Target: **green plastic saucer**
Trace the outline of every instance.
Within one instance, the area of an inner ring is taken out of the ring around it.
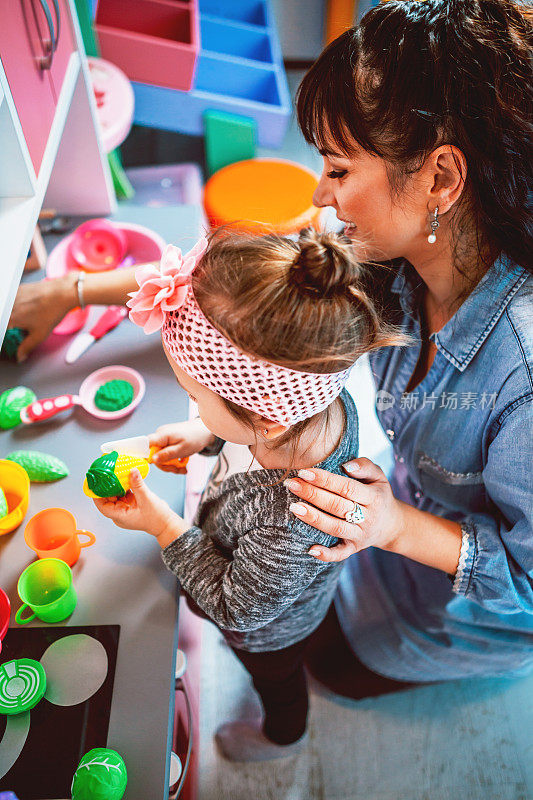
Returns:
[[[6,662],[0,665],[0,713],[10,715],[20,714],[31,709],[37,705],[44,696],[46,689],[46,673],[39,661],[26,658],[21,658]]]

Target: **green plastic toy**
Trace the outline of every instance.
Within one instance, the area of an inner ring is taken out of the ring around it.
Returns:
[[[5,429],[12,428],[21,423],[20,415],[20,411],[28,405],[34,402],[37,398],[34,392],[26,386],[18,386],[5,390],[0,396],[0,428]]]
[[[106,411],[116,411],[124,408],[132,402],[134,395],[134,390],[132,384],[127,381],[118,379],[114,379],[102,384],[97,391],[94,398],[94,403],[98,409]]]
[[[8,506],[4,491],[0,485],[0,520],[8,514]]]
[[[27,331],[18,327],[8,328],[5,335],[0,352],[0,355],[9,360],[15,361],[19,345],[27,335]]]
[[[72,800],[121,800],[125,792],[127,784],[127,770],[123,759],[117,751],[107,748],[94,748],[83,756],[74,774],[71,789]]]
[[[44,696],[46,689],[46,673],[40,662],[27,658],[21,658],[6,662],[0,666],[0,714],[15,715],[29,710],[36,706]]]
[[[6,456],[6,459],[17,463],[25,469],[31,481],[36,482],[43,483],[55,481],[68,476],[69,470],[66,464],[58,458],[52,455],[37,451],[18,450],[12,452]]]

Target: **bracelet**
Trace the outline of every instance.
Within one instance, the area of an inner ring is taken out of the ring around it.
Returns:
[[[84,298],[83,285],[85,278],[85,272],[79,270],[76,282],[77,295],[78,299],[79,307],[83,310],[85,307],[85,302]]]

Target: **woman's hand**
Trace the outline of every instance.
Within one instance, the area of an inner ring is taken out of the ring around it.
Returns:
[[[289,489],[307,503],[292,503],[290,509],[296,516],[321,531],[344,540],[343,542],[331,548],[315,545],[309,550],[310,554],[326,562],[342,561],[357,552],[371,546],[392,551],[405,525],[405,504],[394,497],[390,484],[381,468],[366,458],[358,458],[345,465],[346,471],[352,474],[353,478],[336,475],[320,469],[299,470],[298,477],[285,482]],[[361,506],[365,520],[357,524],[346,521],[346,513],[353,510],[355,501]]]
[[[18,347],[17,360],[20,362],[25,360],[34,348],[38,345],[50,334],[53,329],[76,304],[76,291],[74,281],[76,273],[72,273],[62,278],[23,284],[19,287],[9,322],[7,327],[18,327],[28,332],[27,336]]]
[[[95,505],[102,514],[113,521],[117,526],[126,529],[141,530],[155,537],[161,546],[165,547],[189,527],[185,521],[171,509],[169,505],[146,486],[138,470],[134,469],[130,474],[130,490],[124,497],[116,498],[99,498],[94,500]]]
[[[159,427],[154,434],[150,435],[149,442],[150,446],[156,446],[162,448],[153,458],[153,463],[163,471],[177,473],[183,473],[187,470],[171,466],[165,466],[165,462],[178,458],[184,458],[199,452],[209,445],[213,443],[215,437],[204,424],[201,419],[197,418],[189,421],[167,424]]]

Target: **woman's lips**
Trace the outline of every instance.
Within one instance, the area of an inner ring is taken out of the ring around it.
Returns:
[[[357,228],[358,227],[354,224],[345,222],[344,232],[344,236],[345,235],[349,237],[355,235]]]

